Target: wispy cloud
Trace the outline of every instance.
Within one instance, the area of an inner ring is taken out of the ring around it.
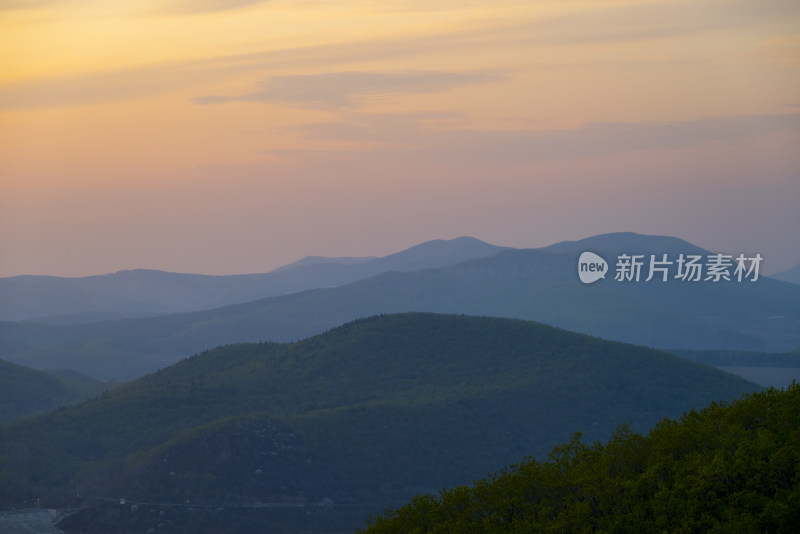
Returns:
[[[163,14],[183,14],[206,13],[235,10],[258,4],[265,3],[272,0],[148,0],[139,3],[141,8]],[[70,4],[77,5],[82,3],[78,0],[0,0],[0,11],[12,11]],[[122,9],[126,9],[125,6],[117,6]]]
[[[166,14],[175,14],[180,15],[218,12],[236,10],[267,2],[270,0],[172,0],[174,1],[164,2],[162,6],[158,8],[158,12]]]
[[[577,129],[551,130],[477,131],[472,130],[432,131],[423,127],[419,118],[414,117],[404,120],[397,116],[374,116],[360,120],[356,116],[340,122],[306,124],[292,129],[293,133],[315,139],[333,139],[365,144],[379,145],[381,153],[414,151],[414,158],[462,161],[474,161],[490,164],[576,159],[647,150],[669,150],[715,142],[732,142],[782,131],[800,132],[800,114],[788,114],[748,115],[704,118],[695,120],[670,122],[608,122],[588,123]]]
[[[611,42],[634,42],[701,34],[777,20],[800,14],[800,4],[793,0],[764,0],[757,2],[746,0],[670,0],[666,1],[613,6],[603,6],[582,10],[566,15],[531,23],[532,39],[539,43],[564,44]]]
[[[233,102],[267,102],[307,108],[329,109],[359,108],[367,99],[379,96],[428,93],[444,91],[457,87],[491,82],[503,79],[504,75],[498,72],[461,72],[413,71],[409,72],[377,73],[373,72],[339,72],[305,75],[272,76],[260,83],[261,90],[238,96],[204,96],[193,99],[195,103],[202,105],[219,104]]]
[[[421,139],[429,139],[440,136],[444,136],[453,131],[453,125],[464,120],[465,116],[459,113],[432,111],[421,111],[402,113],[366,113],[358,111],[347,111],[340,115],[341,120],[321,123],[310,123],[288,127],[284,130],[286,134],[320,140],[334,140],[351,143],[362,144],[366,143],[390,146],[400,144],[416,147]]]
[[[199,68],[192,68],[186,63],[104,71],[83,74],[55,76],[8,83],[0,85],[0,109],[31,109],[67,107],[100,104],[137,98],[157,93],[168,89],[202,82],[208,75],[207,69]]]
[[[460,154],[462,158],[484,157],[496,161],[537,161],[582,158],[649,150],[672,150],[714,142],[727,143],[787,130],[800,132],[800,114],[773,114],[702,118],[695,120],[671,122],[611,122],[589,123],[578,129],[522,132],[453,132],[443,144],[445,149]]]
[[[51,5],[58,4],[60,0],[0,0],[0,11],[18,11],[30,9],[35,9]]]
[[[217,82],[228,75],[288,68],[295,69],[316,69],[367,61],[382,61],[428,54],[433,50],[463,50],[482,45],[485,37],[477,37],[470,32],[426,36],[389,38],[366,41],[351,41],[326,45],[317,45],[221,56],[77,74],[38,78],[0,84],[0,109],[23,109],[65,107],[125,100],[149,95],[178,88],[201,87],[204,83]]]
[[[463,29],[426,35],[400,36],[230,55],[63,76],[21,80],[0,85],[0,109],[61,107],[129,99],[178,88],[194,88],[197,95],[205,83],[216,83],[233,73],[274,71],[278,69],[291,69],[296,72],[339,69],[342,76],[354,64],[430,56],[432,51],[443,55],[455,53],[462,57],[472,51],[502,50],[571,45],[589,42],[628,42],[696,33],[709,32],[772,20],[785,20],[800,13],[800,3],[795,0],[690,0],[583,10],[567,15],[546,19],[527,19],[512,23],[489,22]],[[207,104],[246,100],[261,100],[308,105],[319,96],[321,104],[337,105],[334,97],[342,99],[339,104],[351,105],[359,103],[359,93],[347,92],[346,79],[330,80],[339,87],[327,97],[315,93],[316,89],[303,87],[303,83],[315,81],[299,75],[295,78],[269,79],[256,91],[242,95],[198,97],[196,103]],[[198,0],[194,2],[166,3],[162,5],[196,10],[231,9],[252,5],[259,0]],[[0,11],[49,3],[55,4],[58,0],[0,0]],[[289,86],[305,91],[309,96],[294,101],[285,93]],[[374,94],[387,94],[378,88]]]

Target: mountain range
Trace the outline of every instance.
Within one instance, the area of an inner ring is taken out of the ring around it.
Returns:
[[[0,321],[34,320],[60,324],[81,323],[203,310],[321,287],[334,287],[390,271],[405,272],[438,267],[494,254],[504,249],[469,237],[430,241],[381,258],[332,258],[312,256],[263,274],[216,276],[178,273],[141,269],[121,271],[111,274],[78,278],[66,278],[47,276],[19,276],[0,279]]]
[[[800,286],[763,277],[757,281],[685,282],[671,278],[667,281],[617,282],[610,276],[591,285],[582,285],[577,276],[577,258],[582,251],[593,250],[610,261],[621,254],[709,254],[704,250],[676,238],[618,232],[537,249],[505,249],[488,256],[439,267],[407,272],[387,272],[336,287],[315,289],[203,311],[144,318],[71,325],[51,325],[27,321],[0,323],[0,358],[38,369],[71,368],[96,378],[130,380],[200,351],[225,344],[250,341],[291,341],[307,337],[355,319],[376,314],[418,311],[482,315],[528,319],[605,338],[666,349],[737,350],[788,352],[800,348]],[[428,252],[424,261],[406,262],[407,267],[431,262],[432,253]],[[434,243],[414,248],[422,252],[448,242]],[[380,261],[370,260],[353,265],[337,266],[350,269]],[[488,251],[482,244],[467,239],[466,244]]]

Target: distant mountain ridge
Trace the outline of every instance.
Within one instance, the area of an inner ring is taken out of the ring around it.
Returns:
[[[536,321],[600,337],[666,349],[735,350],[786,352],[800,348],[800,287],[763,277],[757,282],[642,282],[619,283],[610,278],[586,287],[577,278],[577,258],[581,249],[588,248],[604,254],[611,262],[616,250],[639,254],[668,248],[690,252],[702,250],[675,238],[629,234],[610,234],[542,249],[507,249],[490,256],[441,267],[409,272],[388,272],[333,288],[311,290],[204,311],[158,317],[78,325],[56,326],[28,323],[0,323],[0,357],[34,368],[69,367],[98,378],[132,379],[197,352],[220,345],[246,341],[295,341],[358,318],[376,314],[418,311],[510,317]]]
[[[218,276],[176,273],[144,269],[128,270],[110,274],[78,278],[64,278],[48,276],[22,276],[0,279],[0,321],[39,320],[54,323],[81,323],[203,310],[316,288],[338,286],[389,271],[408,271],[439,267],[493,254],[505,248],[489,244],[471,237],[462,237],[449,240],[433,240],[381,258],[338,258],[308,257],[264,274]]]
[[[800,264],[796,265],[796,266],[785,271],[774,274],[770,277],[775,279],[796,284],[800,284]]]
[[[327,263],[350,265],[362,263],[376,259],[376,256],[358,257],[337,257],[315,256],[306,256],[306,257],[286,265],[281,266],[270,271],[272,273],[279,272],[294,268],[312,264]]]

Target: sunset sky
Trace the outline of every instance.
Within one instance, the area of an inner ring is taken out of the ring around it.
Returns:
[[[216,274],[263,272],[307,255],[384,255],[427,240],[469,235],[500,245],[532,247],[614,231],[674,235],[718,252],[762,254],[766,273],[800,264],[800,3],[796,0],[541,1],[403,0],[0,0],[0,276],[31,274],[79,276],[136,268]]]

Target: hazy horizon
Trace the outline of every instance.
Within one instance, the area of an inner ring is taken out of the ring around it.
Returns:
[[[195,274],[217,276],[223,276],[257,274],[263,274],[310,257],[329,258],[355,258],[359,257],[376,259],[405,250],[429,241],[456,239],[462,237],[475,237],[473,236],[458,236],[451,238],[435,238],[394,249],[382,254],[367,254],[356,256],[347,256],[340,254],[333,254],[328,257],[313,253],[271,266],[259,271],[225,272],[204,272],[199,270],[187,271],[176,271],[150,266],[131,266],[113,271],[101,272],[91,272],[83,274],[73,274],[63,275],[47,273],[32,274],[28,273],[5,276],[0,276],[0,278],[9,278],[17,276],[51,276],[71,278],[77,278],[107,275],[125,271],[146,270],[160,271],[187,274]],[[522,249],[531,249],[549,246],[558,242],[551,242],[535,246],[515,246],[481,240],[493,245]],[[766,269],[761,268],[760,273],[767,276],[783,271]],[[715,250],[711,247],[702,247],[712,252],[733,253],[733,251]],[[592,235],[557,241],[579,241]],[[679,236],[669,236],[680,238]]]
[[[800,4],[784,0],[627,1],[535,3],[512,0],[488,3],[368,1],[317,2],[180,0],[175,1],[24,0],[0,4],[0,44],[4,50],[0,92],[0,277],[28,274],[84,276],[137,268],[208,274],[262,273],[307,256],[383,256],[429,240],[470,236],[498,245],[528,249],[618,231],[675,236],[709,250],[762,255],[764,273],[780,272],[800,263],[800,68]]]

